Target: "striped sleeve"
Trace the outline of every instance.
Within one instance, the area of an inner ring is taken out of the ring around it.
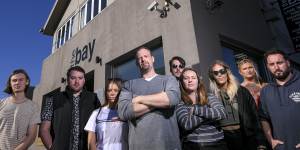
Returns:
[[[223,105],[217,97],[211,94],[209,94],[208,97],[208,105],[200,106],[202,105],[195,105],[194,108],[193,114],[197,116],[212,120],[220,120],[226,118],[225,110]]]
[[[176,113],[179,126],[186,130],[192,130],[200,125],[201,125],[202,122],[204,122],[204,119],[198,116],[193,115],[192,112],[193,107],[190,107],[182,102],[180,102],[176,107]]]

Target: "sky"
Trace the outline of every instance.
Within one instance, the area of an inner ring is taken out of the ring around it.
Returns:
[[[21,68],[26,70],[29,75],[31,79],[31,85],[35,86],[40,82],[40,78],[43,60],[51,54],[52,41],[52,37],[41,34],[39,31],[44,25],[48,17],[55,2],[55,0],[27,0],[13,1],[10,0],[2,2],[2,6],[0,10],[0,18],[2,18],[0,26],[0,34],[1,32],[0,41],[0,70],[0,98],[7,96],[4,92],[2,92],[6,85],[7,79],[11,72],[16,69]]]

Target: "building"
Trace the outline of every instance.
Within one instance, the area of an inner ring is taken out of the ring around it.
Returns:
[[[158,72],[162,74],[169,74],[169,69],[168,62],[170,58],[176,55],[183,57],[187,62],[187,66],[194,67],[200,71],[206,84],[208,80],[207,70],[210,63],[216,59],[221,59],[227,62],[232,68],[237,76],[236,61],[244,57],[249,57],[255,60],[258,69],[264,79],[270,79],[270,75],[266,71],[266,69],[263,64],[262,55],[266,50],[276,47],[278,40],[274,38],[265,14],[262,12],[261,3],[257,0],[230,1],[216,0],[159,0],[155,2],[152,0],[57,0],[41,32],[46,35],[53,36],[53,41],[52,54],[43,61],[43,65],[40,84],[36,86],[32,99],[42,105],[43,99],[58,91],[64,90],[66,83],[66,71],[70,66],[79,65],[83,67],[87,73],[87,82],[86,89],[97,92],[101,99],[106,79],[112,77],[120,77],[126,80],[140,76],[135,65],[134,55],[137,47],[144,46],[150,47],[153,51],[155,58],[155,64]]]

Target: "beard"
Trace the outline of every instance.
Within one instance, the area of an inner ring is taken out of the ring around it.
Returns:
[[[141,66],[140,70],[142,74],[144,74],[150,71],[150,67],[146,68],[142,68]]]
[[[151,65],[149,63],[145,63],[140,65],[140,70],[143,74],[146,73],[151,70]]]
[[[285,70],[277,70],[273,73],[272,74],[273,77],[278,80],[285,80],[289,75],[291,71],[289,68]]]

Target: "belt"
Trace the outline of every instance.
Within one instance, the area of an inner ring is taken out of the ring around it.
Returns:
[[[225,141],[223,140],[218,140],[220,141],[206,142],[192,142],[190,141],[184,142],[184,144],[191,145],[203,146],[203,147],[207,146],[220,145],[225,144]]]

